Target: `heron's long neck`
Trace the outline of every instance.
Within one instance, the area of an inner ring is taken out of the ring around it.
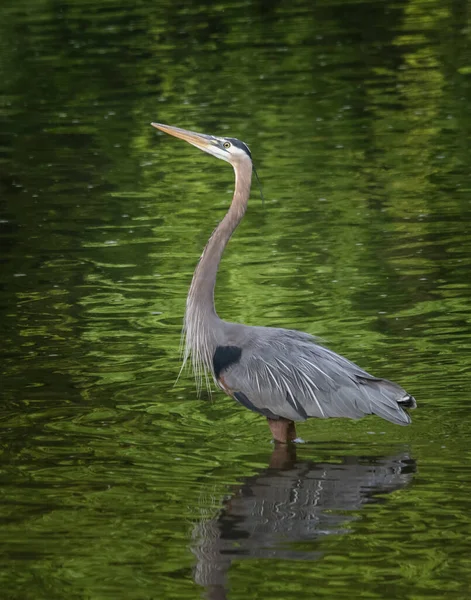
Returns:
[[[214,302],[214,293],[218,268],[224,250],[234,231],[244,216],[249,198],[252,172],[252,166],[251,161],[247,159],[239,164],[235,171],[235,191],[231,205],[227,213],[209,239],[194,273],[187,300],[186,320],[187,326],[189,320],[200,319],[205,320],[212,317],[217,317]]]

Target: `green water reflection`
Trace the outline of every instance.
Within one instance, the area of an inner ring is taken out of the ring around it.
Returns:
[[[0,7],[0,126],[1,330],[0,587],[3,597],[24,600],[46,598],[288,598],[468,598],[471,585],[469,373],[471,366],[471,201],[471,68],[469,3],[462,0],[354,1],[286,1],[118,3],[114,0],[63,2],[21,0]],[[323,338],[328,345],[375,373],[398,381],[419,400],[412,427],[402,429],[378,420],[307,422],[299,432],[308,443],[297,449],[297,457],[273,455],[265,422],[218,393],[197,398],[191,376],[184,373],[177,383],[181,321],[192,271],[205,242],[229,204],[233,185],[231,169],[182,143],[160,137],[148,124],[155,120],[209,133],[233,135],[249,143],[264,186],[265,206],[254,189],[247,215],[223,258],[217,288],[217,310],[227,320],[304,329]]]

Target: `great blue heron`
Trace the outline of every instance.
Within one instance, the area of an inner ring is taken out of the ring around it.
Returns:
[[[215,311],[214,292],[218,267],[225,247],[245,213],[250,192],[253,165],[249,148],[246,144],[235,138],[206,135],[162,124],[152,123],[157,129],[181,139],[210,154],[231,164],[235,173],[235,191],[229,210],[212,234],[196,267],[188,294],[184,324],[185,347],[184,364],[190,357],[195,374],[206,377],[209,372],[218,386],[227,394],[247,408],[266,417],[275,441],[286,443],[296,439],[295,421],[303,421],[310,417],[324,418],[343,417],[357,419],[369,414],[375,414],[396,424],[407,425],[412,421],[404,408],[416,408],[415,399],[397,384],[371,375],[352,362],[317,343],[314,337],[306,333],[288,329],[244,325],[221,320]]]

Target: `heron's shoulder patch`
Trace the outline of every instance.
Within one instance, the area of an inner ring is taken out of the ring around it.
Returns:
[[[213,356],[213,365],[214,373],[217,380],[223,371],[227,370],[230,366],[239,362],[242,354],[242,349],[237,346],[217,346]]]

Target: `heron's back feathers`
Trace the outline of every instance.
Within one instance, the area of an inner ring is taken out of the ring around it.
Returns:
[[[302,421],[309,417],[327,418],[334,417],[345,417],[357,419],[369,414],[375,414],[389,421],[405,426],[412,421],[404,408],[416,408],[415,399],[394,382],[374,377],[343,357],[317,344],[314,338],[308,334],[291,330],[244,326],[227,323],[224,355],[237,358],[219,370],[218,380],[223,389],[249,408],[267,416],[283,417],[295,421]],[[240,352],[227,350],[228,347],[239,348]],[[219,350],[218,359],[224,354]]]

